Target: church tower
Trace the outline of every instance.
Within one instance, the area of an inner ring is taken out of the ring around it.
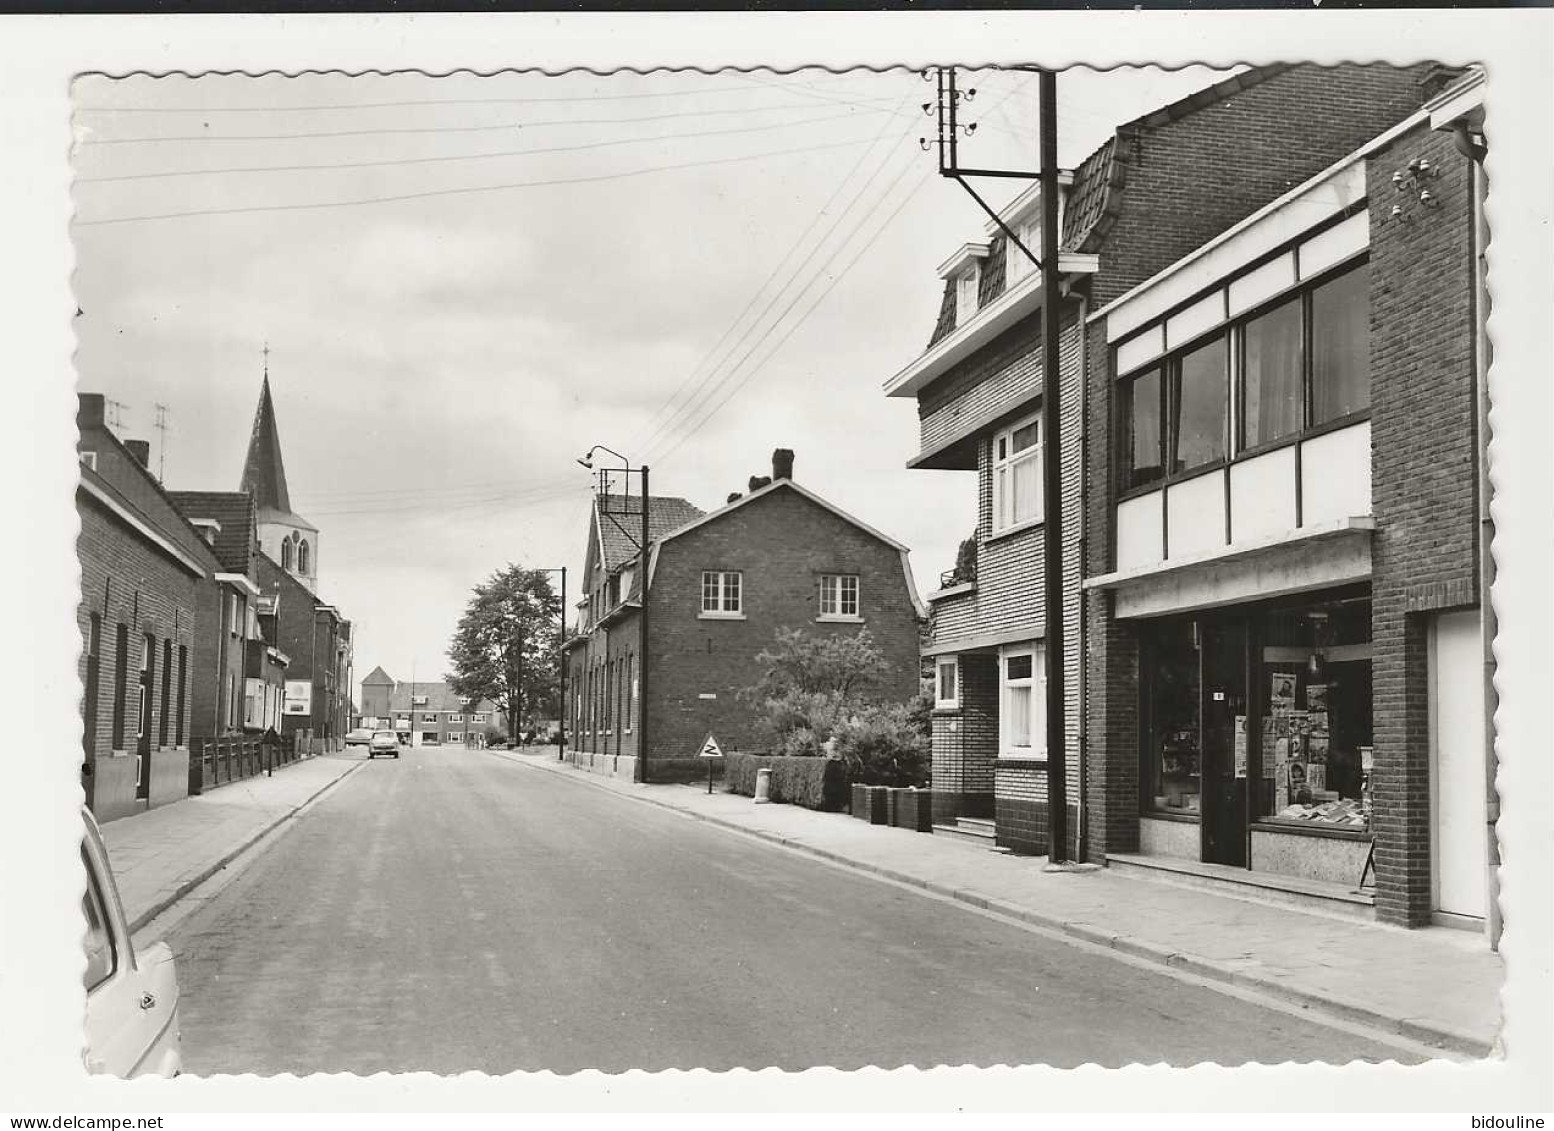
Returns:
[[[273,402],[268,381],[267,346],[265,371],[240,487],[254,497],[257,513],[257,534],[262,552],[279,564],[313,592],[317,592],[319,533],[315,526],[291,510]]]

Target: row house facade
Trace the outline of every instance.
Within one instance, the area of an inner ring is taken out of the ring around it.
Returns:
[[[1066,734],[1071,850],[1083,858],[1312,893],[1406,926],[1447,918],[1482,924],[1485,910],[1481,431],[1476,422],[1473,159],[1433,125],[1426,101],[1478,81],[1435,66],[1259,67],[1123,126],[1061,184],[1061,373]],[[1043,657],[1040,282],[994,225],[985,243],[965,245],[941,267],[946,294],[929,348],[887,383],[888,394],[918,399],[921,449],[909,466],[977,471],[974,539],[933,596],[934,791],[942,823],[991,819],[997,843],[1017,851],[1046,851]],[[1017,232],[1040,205],[1034,188],[1003,212]]]
[[[361,709],[356,724],[369,729],[393,729],[402,743],[414,746],[463,745],[485,745],[506,731],[506,718],[493,703],[485,701],[473,702],[461,696],[445,681],[397,682],[379,665],[361,681]]]
[[[198,531],[187,523],[147,468],[149,446],[143,441],[120,441],[105,424],[103,395],[81,394],[78,407],[80,477],[75,498],[80,530],[77,545],[82,590],[77,619],[82,636],[81,669],[83,725],[81,779],[86,803],[101,822],[187,797],[196,652],[200,629],[198,610],[222,566]]]
[[[77,501],[83,529],[77,551],[82,567],[83,784],[89,804],[102,821],[175,799],[201,788],[198,756],[211,741],[303,729],[310,740],[342,737],[349,713],[350,623],[316,597],[316,529],[290,511],[273,405],[266,374],[238,491],[168,491],[149,470],[149,443],[119,439],[106,425],[102,395],[80,396],[77,421],[81,475]],[[262,551],[267,536],[280,549],[290,544],[289,567],[275,564]],[[293,590],[287,617],[277,616],[279,592]]]
[[[924,613],[912,579],[907,548],[793,481],[793,452],[778,448],[770,475],[752,479],[749,492],[706,514],[681,498],[655,497],[648,500],[649,544],[644,556],[637,545],[642,520],[641,497],[601,495],[593,503],[578,624],[566,643],[568,735],[575,754],[613,757],[619,773],[637,773],[643,707],[640,614],[647,602],[650,693],[647,701],[648,745],[642,775],[652,782],[694,777],[705,771],[697,756],[710,734],[723,750],[747,748],[756,740],[752,706],[737,694],[761,679],[759,654],[773,645],[778,629],[797,628],[811,634],[869,634],[885,656],[876,689],[883,699],[906,701],[918,693],[918,628]]]

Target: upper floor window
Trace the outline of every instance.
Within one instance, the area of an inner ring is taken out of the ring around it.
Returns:
[[[281,551],[281,564],[283,568],[289,571],[293,569],[293,546],[289,538],[282,540]]]
[[[979,269],[974,265],[956,277],[955,289],[956,299],[956,317],[955,324],[957,328],[966,326],[976,314],[978,307]]]
[[[1012,241],[1006,241],[1005,252],[1006,289],[1037,270],[1036,263]],[[1040,213],[1013,226],[1021,243],[1033,253],[1040,254],[1041,227]]]
[[[960,706],[959,670],[957,657],[942,657],[936,662],[935,675],[935,703],[938,708],[952,708]]]
[[[701,610],[704,615],[738,615],[742,613],[742,574],[737,571],[703,571],[702,576],[702,591]]]
[[[451,723],[463,723],[463,715],[458,713],[451,713],[448,720]]]
[[[996,433],[992,442],[993,533],[1042,520],[1043,490],[1041,424],[1040,417],[1030,417]]]
[[[1118,437],[1119,489],[1124,491],[1208,467],[1238,454],[1289,439],[1369,410],[1369,267],[1363,262],[1260,309],[1119,383]]]
[[[309,574],[311,559],[310,546],[308,540],[303,540],[298,544],[297,555],[297,571],[303,574]]]
[[[819,607],[821,617],[860,619],[859,589],[859,577],[855,575],[822,575],[820,582],[820,594]]]

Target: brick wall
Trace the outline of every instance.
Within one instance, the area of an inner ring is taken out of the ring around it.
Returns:
[[[1409,67],[1346,64],[1334,67],[1296,66],[1181,119],[1131,131],[1117,146],[1126,181],[1118,219],[1098,247],[1101,267],[1091,282],[1092,303],[1098,307],[1139,284],[1243,218],[1371,140],[1418,108],[1426,93],[1420,84],[1432,64]],[[1138,640],[1136,627],[1114,620],[1110,594],[1093,592],[1085,598],[1089,825],[1087,850],[1091,858],[1137,850],[1139,798]],[[1114,564],[1113,414],[1116,408],[1110,351],[1099,323],[1090,329],[1086,386],[1087,481],[1085,570],[1089,576],[1108,572]],[[1381,757],[1382,662],[1377,658],[1378,765]],[[1390,185],[1372,196],[1373,247],[1377,229],[1374,212],[1392,192]],[[1399,859],[1417,857],[1415,849],[1401,846]],[[1376,630],[1379,658],[1384,628],[1378,619]],[[1373,418],[1373,447],[1380,447]]]
[[[134,763],[139,710],[138,685],[142,641],[147,632],[155,638],[155,680],[148,704],[152,751],[161,748],[162,682],[170,674],[174,680],[168,694],[169,712],[178,711],[178,648],[186,648],[192,669],[195,619],[195,578],[92,499],[79,494],[77,508],[81,526],[77,547],[82,574],[82,601],[77,614],[83,647],[78,669],[84,690],[88,669],[87,647],[92,613],[101,617],[94,744],[85,756],[92,769],[87,786],[94,813],[104,822],[145,807],[136,801]],[[114,756],[113,733],[114,688],[121,675],[117,661],[116,634],[119,623],[128,627],[128,645],[125,658],[122,756]],[[151,793],[154,802],[172,800],[187,794],[187,770],[176,781],[166,780],[175,759],[153,759]],[[178,718],[168,718],[168,752],[177,748]],[[163,665],[162,643],[169,638],[173,643],[172,671]],[[183,741],[188,744],[190,699],[184,694]]]
[[[1478,603],[1476,391],[1472,366],[1471,224],[1470,167],[1448,135],[1420,129],[1403,137],[1367,162],[1371,239],[1372,493],[1376,531],[1373,542],[1374,824],[1378,916],[1386,921],[1413,926],[1428,923],[1431,912],[1428,629],[1432,612]],[[1390,178],[1415,158],[1427,159],[1440,175],[1426,184],[1439,206],[1425,209],[1413,194],[1395,192]],[[1408,220],[1394,220],[1390,209],[1401,200]]]
[[[996,657],[983,654],[969,654],[959,657],[961,705],[956,709],[938,711],[934,714],[931,781],[935,822],[948,823],[960,816],[983,817],[993,815],[994,765],[999,743],[997,705],[998,694]]]
[[[1101,246],[1102,268],[1094,280],[1092,296],[1098,306],[1110,301],[1396,124],[1419,107],[1425,95],[1419,84],[1434,64],[1397,68],[1384,64],[1345,64],[1329,67],[1310,64],[1293,67],[1176,120],[1134,130],[1119,140],[1117,159],[1124,163],[1121,213]]]
[[[689,533],[662,544],[650,594],[649,773],[656,758],[694,756],[710,731],[726,749],[747,747],[757,738],[749,706],[737,699],[737,692],[756,683],[761,671],[754,657],[774,642],[778,627],[796,627],[811,633],[855,635],[863,625],[817,622],[819,576],[828,573],[860,575],[860,605],[867,629],[887,660],[878,691],[883,698],[903,702],[919,692],[919,644],[917,615],[898,552],[794,491],[779,489]],[[701,572],[714,569],[742,571],[744,620],[700,619]]]

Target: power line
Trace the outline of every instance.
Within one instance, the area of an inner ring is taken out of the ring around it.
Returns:
[[[836,284],[858,261],[864,251],[871,247],[909,200],[913,192],[927,180],[929,174],[925,172],[914,185],[912,190],[901,201],[882,225],[875,232],[839,275],[834,276],[832,280],[811,305],[789,328],[762,360],[707,413],[667,449],[654,456],[655,459],[665,458],[679,447],[688,438],[702,427],[728,403],[771,358],[818,306],[825,296]],[[762,343],[777,327],[813,284],[818,275],[804,285],[795,297],[756,343],[724,377],[715,386],[701,404],[706,405],[722,386],[726,384]],[[1019,92],[1030,81],[1028,78],[1013,87],[1001,98],[986,110],[990,114],[999,109]],[[907,165],[891,184],[865,217],[864,222],[881,206],[904,176],[911,166]],[[846,246],[848,235],[832,254],[831,259]],[[883,164],[875,172],[875,176],[884,167]],[[851,209],[851,203],[843,215]]]
[[[265,113],[315,111],[345,111],[422,106],[442,106],[559,103],[625,101],[652,98],[687,97],[726,92],[750,92],[753,88],[746,84],[734,86],[711,87],[692,90],[604,95],[572,95],[568,96],[398,100],[363,103],[323,103],[280,106],[204,107],[119,107],[97,106],[75,107],[77,113]],[[854,75],[831,75],[831,77],[851,80]]]
[[[767,158],[815,152],[864,144],[863,138],[701,161],[649,167],[617,173],[431,190],[350,200],[200,209],[165,213],[73,221],[76,227],[85,227],[195,217],[326,209],[392,203],[446,196],[592,183],[631,178],[659,173],[753,161]]]
[[[721,389],[728,384],[756,351],[782,324],[784,319],[804,297],[820,278],[824,270],[841,252],[851,238],[861,228],[855,225],[831,251],[822,265],[793,293],[790,301],[735,364],[720,377],[706,388],[705,395],[700,398],[700,403],[687,403],[676,417],[659,430],[663,438],[657,441],[660,446],[671,439],[674,431],[681,427],[704,408]],[[884,203],[891,193],[912,168],[910,159],[865,214],[861,223],[867,223],[870,218]],[[797,271],[802,271],[846,215],[849,207],[815,247]],[[780,291],[767,306],[768,311],[781,296]],[[862,188],[852,202],[855,203],[862,197]],[[690,432],[694,432],[700,425],[691,426]],[[875,170],[876,174],[884,168],[883,164]],[[763,311],[762,319],[767,312]]]
[[[501,123],[463,126],[379,127],[337,131],[315,131],[241,135],[217,134],[150,136],[123,138],[86,138],[79,143],[84,147],[167,142],[277,141],[394,135],[449,134],[475,133],[559,126],[626,125],[683,118],[752,114],[791,110],[813,110],[812,103],[787,103],[767,106],[690,110],[625,118],[559,119],[532,121],[510,121]]]
[[[873,149],[888,127],[887,121],[836,186],[830,196],[812,218],[800,237],[791,243],[787,252],[751,297],[745,306],[728,326],[715,344],[686,378],[634,435],[631,446],[655,436],[656,432],[648,432],[686,389],[690,388],[697,377],[713,358],[756,304],[762,294],[804,244],[850,181],[864,165]]]
[[[773,293],[756,319],[730,348],[729,354],[739,347],[761,323],[787,290],[806,268],[851,212],[874,181],[890,162],[889,151],[859,187],[848,204],[835,218],[818,241],[778,289]],[[716,374],[717,366],[702,379],[693,394],[646,438],[645,443],[650,447],[664,434],[672,431],[680,422],[697,409],[696,400]],[[813,283],[812,277],[801,286],[799,295]],[[713,388],[721,386],[725,376]],[[727,353],[719,365],[727,360]],[[783,315],[779,315],[776,321],[780,322]]]
[[[563,146],[469,154],[322,164],[310,163],[287,165],[257,165],[100,176],[76,177],[75,184],[125,182],[180,177],[256,173],[343,170],[399,166],[409,166],[575,152],[617,146],[673,140],[742,134],[803,126],[855,117],[860,113],[881,113],[885,111],[866,109],[797,120],[717,130],[699,131],[617,139]]]
[[[795,321],[755,367],[735,386],[731,389],[715,407],[701,418],[693,428],[685,433],[672,445],[655,456],[655,460],[667,460],[681,445],[710,421],[762,369],[815,310],[830,292],[866,254],[931,174],[929,170],[925,170],[887,217],[840,272],[834,276],[799,319]]]

